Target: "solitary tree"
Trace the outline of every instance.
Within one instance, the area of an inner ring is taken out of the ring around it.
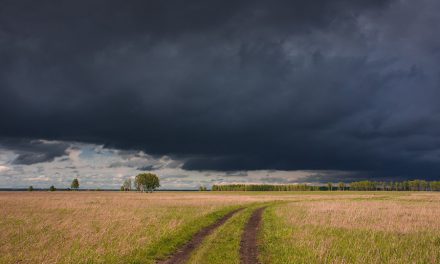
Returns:
[[[28,187],[28,191],[33,191],[34,190],[32,185]]]
[[[72,181],[71,186],[71,188],[75,190],[78,190],[79,188],[79,182],[77,178],[76,178]]]
[[[203,185],[199,186],[199,191],[207,191],[207,187],[205,186],[201,186]]]
[[[49,188],[50,191],[54,191],[57,189],[53,186],[55,185],[51,185]]]
[[[160,182],[158,176],[154,174],[150,173],[141,173],[136,176],[135,181],[136,189],[139,191],[144,192],[153,192],[156,188],[160,187]]]

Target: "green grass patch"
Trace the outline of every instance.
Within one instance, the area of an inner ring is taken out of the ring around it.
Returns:
[[[211,213],[199,219],[193,221],[187,224],[182,228],[171,232],[160,239],[160,240],[144,249],[139,249],[130,256],[126,257],[122,262],[135,264],[146,263],[155,263],[155,261],[163,259],[170,255],[191,239],[199,230],[212,224],[233,210],[239,208],[239,206],[234,206],[232,207],[228,207]]]

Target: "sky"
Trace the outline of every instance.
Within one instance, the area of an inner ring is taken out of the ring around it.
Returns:
[[[364,180],[440,179],[440,37],[438,33],[440,2],[436,0],[389,0],[281,1],[245,0],[226,1],[196,0],[180,1],[172,0],[148,1],[135,0],[59,1],[1,0],[0,5],[0,187],[45,187],[53,185],[66,188],[76,176],[83,188],[118,188],[124,179],[146,171],[159,174],[163,188],[185,189],[224,183],[317,183]]]

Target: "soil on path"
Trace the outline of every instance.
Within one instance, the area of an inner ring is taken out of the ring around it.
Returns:
[[[244,209],[242,208],[235,210],[230,212],[218,220],[214,223],[202,229],[195,234],[191,240],[184,245],[172,255],[168,259],[158,262],[158,264],[182,264],[186,263],[194,250],[201,244],[205,237],[211,234],[214,230],[222,225],[235,214]]]
[[[255,210],[251,216],[249,220],[244,229],[240,245],[240,258],[242,264],[259,264],[258,255],[258,245],[257,241],[258,233],[262,220],[262,214],[265,208],[266,207],[262,207]]]

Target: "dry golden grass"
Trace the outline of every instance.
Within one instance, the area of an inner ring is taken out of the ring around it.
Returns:
[[[6,192],[0,194],[0,263],[75,263],[79,261],[108,262],[129,254],[138,248],[145,247],[172,231],[197,218],[229,205],[249,203],[257,199],[250,197],[228,196],[204,195],[197,193],[156,193],[152,194],[105,192]]]
[[[337,195],[325,200],[303,200],[278,206],[270,210],[266,216],[265,221],[263,257],[266,263],[440,263],[440,193],[377,193],[370,196],[345,196]]]
[[[440,220],[440,194],[429,193],[343,192],[217,192],[164,192],[149,194],[114,192],[0,192],[0,263],[123,263],[129,261],[131,256],[141,249],[149,248],[168,235],[189,225],[204,216],[229,206],[271,201],[290,201],[267,209],[275,218],[266,217],[268,233],[264,242],[268,247],[261,252],[267,263],[301,263],[303,259],[305,263],[322,262],[345,263],[374,263],[385,259],[370,257],[382,254],[377,247],[381,247],[394,264],[405,258],[412,260],[418,257],[429,263],[439,260],[435,253],[430,261],[425,252],[433,251],[440,246]],[[347,252],[349,259],[337,248],[348,248],[360,253]],[[299,252],[305,253],[299,259],[292,255]],[[377,232],[384,232],[385,236],[377,237]],[[393,253],[396,247],[403,248],[397,253]],[[413,252],[414,256],[407,256],[404,252]],[[368,240],[369,236],[378,239],[373,241]],[[434,236],[425,236],[428,232]]]
[[[304,204],[292,205],[291,209],[296,206],[295,210],[290,210],[285,212],[285,216],[289,221],[290,224],[298,226],[305,225],[310,225],[337,227],[351,229],[362,229],[386,231],[404,233],[426,231],[440,231],[440,202],[404,203],[398,201],[348,201],[335,201],[313,202]],[[304,213],[298,218],[298,209]]]

